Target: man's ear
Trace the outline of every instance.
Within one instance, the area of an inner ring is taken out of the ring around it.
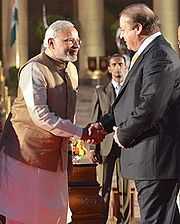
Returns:
[[[48,46],[54,48],[54,42],[53,38],[49,38],[51,39],[48,39]]]
[[[139,23],[137,23],[135,28],[134,28],[136,32],[137,35],[141,34],[143,29],[142,25]]]

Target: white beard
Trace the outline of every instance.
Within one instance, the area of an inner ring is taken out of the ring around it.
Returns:
[[[61,58],[61,60],[66,61],[74,62],[77,61],[77,57],[78,59],[77,55],[71,55],[68,53],[67,55]]]

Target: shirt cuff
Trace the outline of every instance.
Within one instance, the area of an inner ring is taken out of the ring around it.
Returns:
[[[57,122],[56,123],[54,128],[50,130],[50,132],[58,136],[67,137],[72,137],[80,139],[82,136],[83,130],[84,129],[72,123],[70,120],[66,120],[59,118]]]

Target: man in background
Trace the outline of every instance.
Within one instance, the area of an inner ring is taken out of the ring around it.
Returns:
[[[102,163],[103,168],[99,167],[100,175],[100,181],[102,178],[102,196],[104,200],[105,204],[105,217],[104,224],[108,219],[109,205],[110,199],[110,195],[112,187],[112,179],[115,179],[117,186],[118,194],[119,213],[117,218],[119,223],[129,223],[130,213],[130,209],[128,187],[128,180],[122,178],[120,171],[120,162],[121,148],[114,142],[112,134],[108,134],[101,144],[96,145],[95,150],[92,145],[90,153],[92,161],[96,163]],[[103,86],[99,86],[95,89],[95,93],[93,97],[91,120],[93,122],[100,119],[105,114],[111,112],[111,106],[115,99],[118,95],[128,70],[129,65],[129,61],[127,56],[120,54],[113,54],[109,59],[108,71],[111,76],[111,80],[107,84]],[[115,178],[113,178],[113,173],[115,174]]]

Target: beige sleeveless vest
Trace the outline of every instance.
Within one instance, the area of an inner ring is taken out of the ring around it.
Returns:
[[[67,139],[56,136],[47,131],[40,128],[34,124],[29,114],[20,88],[18,88],[18,94],[15,100],[12,108],[12,112],[7,120],[5,125],[1,144],[5,153],[12,157],[29,165],[56,172],[61,153],[60,152],[62,146]],[[38,63],[39,69],[41,70],[47,85],[47,103],[50,111],[53,112],[64,119],[69,119],[73,121],[75,111],[76,93],[78,85],[78,77],[76,68],[70,61],[67,65],[63,62],[56,62],[50,58],[44,53],[43,53],[33,58],[29,61],[20,69],[19,73],[21,73],[22,68],[29,63],[34,62]]]

